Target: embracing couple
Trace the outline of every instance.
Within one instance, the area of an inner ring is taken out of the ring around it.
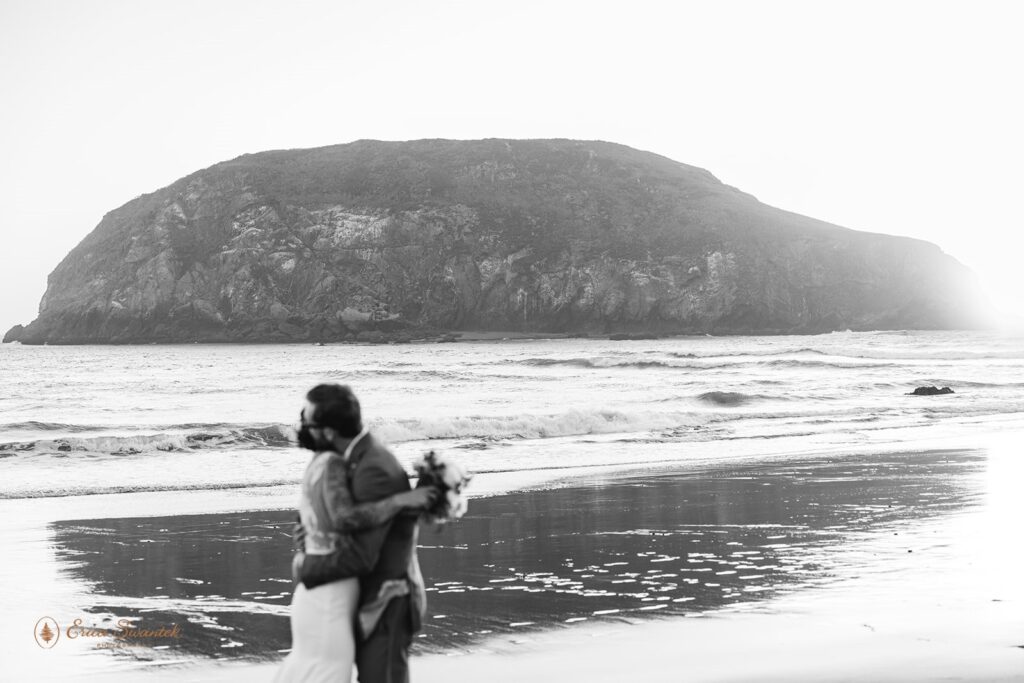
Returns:
[[[292,649],[275,676],[275,683],[324,682],[349,683],[355,665],[360,683],[403,683],[409,681],[408,652],[414,633],[419,630],[425,609],[425,591],[416,554],[418,516],[441,495],[435,487],[411,489],[406,473],[393,454],[363,427],[359,402],[349,387],[326,383],[311,389],[301,415],[299,445],[314,452],[302,480],[293,574],[298,582],[293,596],[291,617]]]

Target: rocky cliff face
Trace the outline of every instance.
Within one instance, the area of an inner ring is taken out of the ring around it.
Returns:
[[[369,141],[309,150],[278,151],[249,155],[208,168],[114,210],[54,269],[36,321],[7,335],[24,343],[87,343],[169,341],[323,341],[457,329],[564,332],[807,333],[838,329],[974,327],[979,300],[971,273],[931,243],[853,231],[769,207],[698,169],[619,145],[576,141],[436,141],[394,143]]]

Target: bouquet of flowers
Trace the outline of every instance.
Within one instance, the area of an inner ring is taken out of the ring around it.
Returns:
[[[467,501],[463,493],[463,489],[473,477],[451,457],[439,454],[434,451],[428,451],[413,466],[419,477],[417,487],[434,486],[441,490],[441,495],[431,508],[425,512],[426,520],[442,524],[462,517],[467,509]]]

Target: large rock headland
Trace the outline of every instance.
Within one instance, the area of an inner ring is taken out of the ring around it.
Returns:
[[[197,172],[111,211],[53,270],[35,322],[10,329],[4,340],[26,343],[244,342],[394,340],[468,329],[547,333],[628,335],[821,333],[834,330],[971,328],[982,325],[984,304],[974,273],[932,244],[919,240],[851,230],[768,206],[701,169],[620,145],[597,141],[491,139],[475,141],[425,140],[406,142],[363,141],[323,148],[252,153]]]

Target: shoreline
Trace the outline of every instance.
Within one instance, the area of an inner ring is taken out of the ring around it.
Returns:
[[[232,345],[312,345],[316,346],[422,344],[474,342],[527,341],[531,340],[572,339],[615,341],[633,341],[712,337],[716,338],[745,337],[810,337],[851,332],[904,334],[929,333],[988,333],[1014,337],[1024,335],[1024,328],[1011,325],[994,325],[989,327],[928,329],[851,328],[806,330],[801,328],[735,331],[696,330],[674,331],[607,332],[593,333],[584,331],[562,332],[482,330],[454,330],[436,331],[426,336],[418,336],[416,331],[386,332],[375,330],[363,330],[364,338],[342,339],[291,338],[237,339],[222,337],[209,337],[198,339],[167,339],[56,341],[23,341],[20,334],[9,335],[15,328],[27,326],[15,325],[4,338],[2,345],[37,346],[69,346]]]
[[[793,654],[798,646],[807,649],[813,640],[817,648],[833,649],[833,657],[842,660],[842,639],[857,644],[855,649],[870,648],[883,661],[902,664],[910,657],[934,656],[930,649],[906,643],[893,649],[893,640],[880,649],[864,638],[859,630],[874,633],[840,615],[851,607],[859,607],[855,590],[830,587],[771,599],[766,610],[738,611],[718,610],[701,617],[677,618],[610,625],[588,625],[574,628],[571,632],[547,630],[515,638],[499,637],[472,653],[422,654],[415,657],[413,664],[414,678],[421,681],[447,680],[453,675],[462,675],[474,680],[484,675],[493,681],[518,680],[528,677],[542,677],[557,668],[562,660],[578,667],[591,661],[593,670],[576,670],[573,676],[584,672],[587,678],[596,681],[623,680],[609,673],[623,670],[610,660],[607,645],[610,639],[615,641],[614,651],[640,653],[649,658],[643,669],[646,680],[678,680],[679,673],[663,655],[659,661],[659,643],[670,652],[675,652],[679,646],[666,644],[681,637],[695,644],[690,658],[700,654],[695,660],[675,664],[698,680],[744,680],[756,674],[762,680],[830,680],[828,669],[820,669],[812,676],[807,661],[795,670],[783,658],[765,651],[766,645],[743,644],[765,658],[766,666],[776,673],[746,669],[740,672],[712,661],[711,653],[716,652],[727,661],[731,659],[718,642],[723,639],[735,649],[737,642],[768,632],[775,634],[776,641],[784,634],[794,642],[776,642],[773,647]],[[90,672],[90,679],[124,681],[141,676],[149,680],[263,680],[272,676],[275,664],[202,662],[187,664],[179,663],[164,671],[154,665],[123,672]],[[705,463],[703,467],[676,462],[657,468],[660,472],[686,471],[694,474],[703,470],[735,471],[753,462],[784,462],[804,455],[762,459],[740,459]],[[1024,662],[1024,654],[1015,658],[984,643],[975,645],[986,650],[985,662],[992,662],[992,676],[1003,675],[1011,662]],[[247,499],[245,495],[235,496],[233,501],[219,501],[219,508],[256,503],[258,509],[268,510],[284,500],[280,491],[275,496]],[[621,481],[632,473],[652,474],[652,467],[638,468],[627,466],[609,468],[599,476]],[[488,482],[484,491],[498,496],[501,489],[523,490],[524,481]],[[558,481],[538,475],[532,485],[542,488],[559,485]],[[886,613],[870,616],[875,622],[884,623],[894,620],[894,614]],[[955,516],[956,524],[962,526],[974,513],[962,513]],[[875,675],[885,671],[873,670],[873,675],[861,674],[863,680],[889,680]],[[197,511],[210,502],[191,501],[192,509]],[[927,536],[927,523],[914,531],[919,537]],[[805,618],[809,615],[817,625],[807,630]],[[658,677],[664,666],[676,674]],[[803,626],[796,628],[793,622],[800,613]],[[823,591],[832,596],[827,604],[821,601]],[[830,637],[823,635],[826,624],[833,631]],[[1000,605],[1012,604],[1017,597],[1011,596],[1012,600],[1004,600]],[[1006,620],[1001,617],[993,622],[1005,625]],[[833,456],[823,455],[820,460],[834,460]],[[890,680],[917,680],[893,676]],[[865,580],[854,578],[852,586]],[[971,620],[969,613],[958,618]],[[810,639],[801,645],[795,641]],[[841,610],[832,603],[843,604]],[[884,551],[893,554],[893,547]]]

